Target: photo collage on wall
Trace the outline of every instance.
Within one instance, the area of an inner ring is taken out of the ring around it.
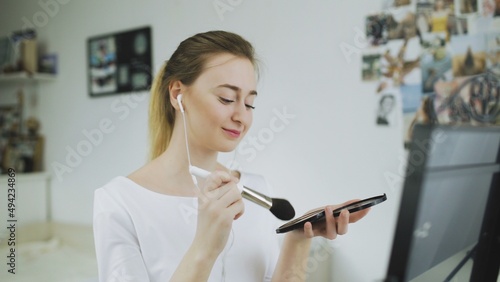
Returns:
[[[142,27],[137,29],[92,37],[87,40],[88,60],[88,85],[90,96],[95,97],[146,90],[150,87],[152,79],[151,75],[152,67],[152,48],[151,27]]]
[[[391,126],[392,122],[390,118],[396,101],[401,101],[403,113],[405,141],[409,141],[413,125],[417,123],[461,124],[483,125],[488,124],[500,124],[499,105],[500,84],[497,82],[500,77],[500,0],[384,0],[380,12],[365,16],[365,30],[369,48],[365,49],[362,58],[362,80],[368,82],[375,82],[376,86],[374,90],[378,98],[375,120],[378,126]]]

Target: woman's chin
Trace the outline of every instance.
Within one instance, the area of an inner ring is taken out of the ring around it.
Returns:
[[[219,150],[218,151],[222,153],[228,153],[234,151],[236,148],[236,146],[226,146],[219,148]]]
[[[221,152],[222,153],[226,153],[234,151],[239,143],[240,142],[233,141],[227,142],[228,141],[224,142],[220,142],[218,145],[217,151]]]

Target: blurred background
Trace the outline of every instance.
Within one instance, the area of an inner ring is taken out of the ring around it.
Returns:
[[[471,74],[477,68],[483,71],[496,57],[486,60],[488,44],[470,52],[464,42],[475,41],[462,36],[475,36],[487,26],[495,31],[496,9],[492,0],[493,9],[487,10],[481,1],[470,7],[463,1],[441,1],[446,12],[442,12],[434,1],[351,1],[217,0],[199,1],[177,0],[98,0],[51,0],[29,1],[0,0],[0,62],[4,63],[0,83],[0,101],[3,134],[2,171],[5,175],[9,167],[16,167],[16,201],[17,225],[16,238],[19,242],[17,275],[9,277],[4,263],[0,275],[4,281],[98,281],[92,238],[93,191],[118,175],[127,175],[148,161],[147,116],[149,97],[147,86],[150,74],[156,73],[182,40],[196,33],[218,29],[236,32],[253,43],[261,63],[253,127],[235,152],[220,155],[221,162],[230,167],[265,175],[273,187],[275,197],[288,199],[295,207],[298,215],[320,205],[340,203],[353,198],[364,198],[386,193],[388,198],[384,204],[374,207],[364,220],[350,226],[349,233],[331,242],[315,240],[306,269],[307,281],[379,281],[384,278],[390,253],[406,163],[405,143],[411,123],[426,116],[415,117],[426,92],[434,91],[434,81],[429,76],[453,78]],[[120,46],[133,44],[137,53],[146,52],[150,57],[136,56],[143,67],[142,75],[132,76],[134,61],[119,52]],[[141,39],[123,42],[115,39],[124,33],[145,27],[151,32]],[[100,49],[107,54],[108,65],[99,65],[91,60]],[[423,71],[430,61],[417,63],[426,54],[431,54],[439,68]],[[8,221],[6,196],[1,195],[2,225]],[[2,193],[7,194],[8,175],[3,176],[0,183]],[[8,228],[1,228],[0,235],[4,244],[10,235]],[[439,15],[455,19],[445,19],[445,27],[439,29]],[[451,48],[453,35],[463,47]],[[16,150],[8,149],[14,139],[18,140]],[[452,69],[452,58],[458,56]],[[120,88],[127,83],[133,86]]]

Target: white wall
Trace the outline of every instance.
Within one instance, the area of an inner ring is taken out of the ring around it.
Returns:
[[[350,233],[335,240],[332,270],[336,281],[374,281],[383,277],[386,269],[399,199],[399,185],[390,185],[384,175],[388,172],[398,174],[402,165],[402,137],[400,126],[381,128],[375,125],[376,98],[373,84],[361,84],[360,55],[356,54],[346,58],[339,47],[342,42],[355,46],[356,37],[355,28],[363,29],[364,15],[381,8],[379,1],[334,1],[262,0],[218,1],[236,5],[221,15],[214,9],[214,1],[169,1],[95,0],[91,1],[63,0],[18,1],[0,0],[0,36],[24,27],[23,17],[35,23],[41,23],[41,13],[47,14],[39,3],[53,3],[47,24],[37,28],[40,40],[46,43],[46,50],[59,55],[59,73],[57,81],[41,84],[37,108],[46,138],[45,165],[53,177],[52,188],[53,220],[91,224],[93,191],[116,175],[126,175],[145,163],[147,148],[147,108],[149,96],[146,92],[132,95],[89,98],[86,85],[86,39],[91,36],[147,25],[152,26],[154,65],[157,69],[171,54],[181,40],[195,33],[215,29],[222,29],[237,32],[253,43],[264,64],[255,113],[255,123],[249,134],[262,142],[268,136],[271,121],[277,117],[276,111],[293,115],[282,131],[276,132],[262,150],[243,144],[235,158],[244,170],[265,174],[273,185],[277,196],[290,200],[299,214],[319,205],[339,203],[352,198],[363,198],[386,192],[390,200],[372,209],[366,220],[350,226]],[[97,129],[102,119],[109,119],[115,128],[74,168],[59,179],[52,166],[56,162],[67,165],[68,146],[74,150],[86,139],[82,132]],[[131,99],[128,114],[111,109],[113,105],[128,105],[120,99]],[[224,162],[233,158],[234,153],[221,157]],[[256,158],[251,158],[250,150],[256,150]],[[312,265],[309,272],[316,271]]]

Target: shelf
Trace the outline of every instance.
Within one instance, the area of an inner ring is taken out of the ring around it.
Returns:
[[[54,81],[56,77],[56,74],[42,73],[29,74],[26,72],[15,72],[17,73],[12,73],[0,74],[0,82],[23,82],[44,81]]]

